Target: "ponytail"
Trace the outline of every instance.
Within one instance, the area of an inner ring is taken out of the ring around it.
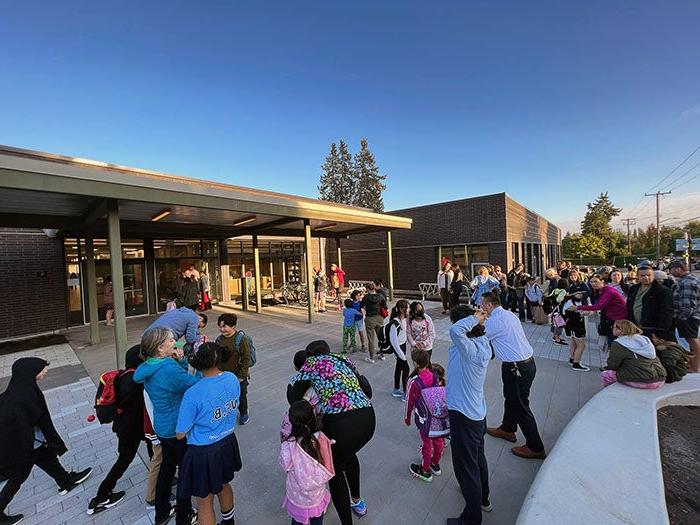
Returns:
[[[320,430],[321,426],[310,403],[303,399],[293,403],[290,407],[289,412],[289,418],[292,428],[291,435],[306,453],[319,462],[321,461],[320,449],[320,445],[314,433]]]

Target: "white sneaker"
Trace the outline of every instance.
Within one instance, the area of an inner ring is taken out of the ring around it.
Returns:
[[[374,364],[375,362],[375,360],[369,357],[365,357],[364,360],[365,361],[369,363]]]

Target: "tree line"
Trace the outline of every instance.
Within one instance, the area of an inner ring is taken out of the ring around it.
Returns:
[[[656,225],[652,223],[644,227],[637,227],[630,232],[630,243],[628,244],[627,233],[614,230],[610,224],[613,218],[620,214],[621,209],[614,206],[607,193],[602,193],[591,203],[587,203],[587,211],[581,223],[581,234],[567,233],[562,240],[562,249],[564,257],[568,259],[583,258],[594,258],[610,260],[617,256],[647,255],[656,253]],[[689,221],[685,227],[677,226],[661,226],[660,231],[661,242],[660,243],[662,255],[676,252],[675,240],[683,238],[687,230],[693,238],[700,237],[700,221]]]

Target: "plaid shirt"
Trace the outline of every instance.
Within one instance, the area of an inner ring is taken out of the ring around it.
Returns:
[[[674,311],[675,317],[682,320],[686,320],[690,318],[700,318],[700,279],[689,273],[677,280],[677,286],[674,292],[673,297]]]

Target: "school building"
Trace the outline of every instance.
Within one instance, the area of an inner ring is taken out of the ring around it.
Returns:
[[[519,263],[523,263],[528,273],[541,277],[545,269],[554,265],[561,257],[561,231],[557,226],[514,200],[505,193],[494,194],[392,211],[392,215],[410,218],[413,222],[412,229],[393,232],[391,242],[394,288],[398,291],[417,291],[420,282],[435,283],[441,261],[444,257],[459,265],[468,277],[473,277],[477,268],[487,263],[500,265],[505,273]],[[387,277],[390,271],[387,255],[387,238],[374,234],[354,235],[343,245],[344,269],[353,279],[368,280]]]

